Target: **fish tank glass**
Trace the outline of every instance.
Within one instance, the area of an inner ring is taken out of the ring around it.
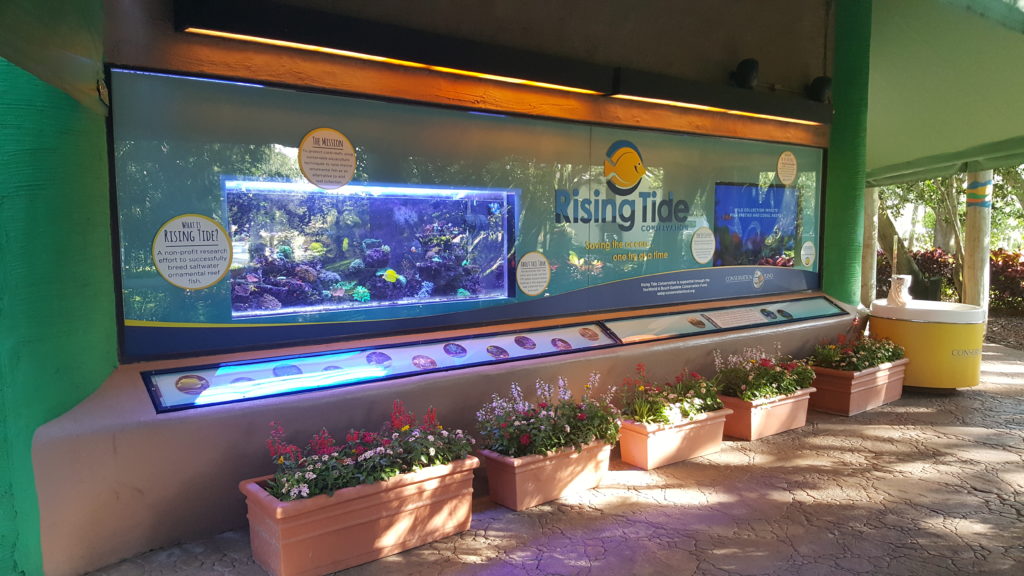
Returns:
[[[515,192],[507,190],[465,189],[406,185],[352,184],[333,190],[324,190],[307,183],[224,179],[222,185],[233,249],[233,263],[230,273],[232,317],[241,318],[402,305],[417,305],[458,300],[485,300],[511,297],[507,263],[512,255],[511,233]]]

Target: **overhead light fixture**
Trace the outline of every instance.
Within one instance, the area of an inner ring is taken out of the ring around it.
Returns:
[[[832,79],[827,76],[820,76],[813,79],[811,83],[807,85],[805,92],[808,98],[817,102],[828,102],[831,95]]]
[[[735,70],[730,73],[730,80],[734,86],[745,89],[751,89],[755,88],[758,82],[759,74],[759,61],[750,57],[739,62]]]
[[[771,93],[755,92],[751,90],[739,90],[731,86],[720,86],[691,82],[679,78],[625,68],[618,68],[615,75],[615,88],[612,97],[684,108],[812,126],[822,125],[830,122],[832,111],[830,106]]]
[[[611,91],[613,78],[612,68],[591,63],[446,36],[433,33],[265,0],[175,0],[175,26],[179,31],[336,55],[505,82],[587,94],[606,94]]]

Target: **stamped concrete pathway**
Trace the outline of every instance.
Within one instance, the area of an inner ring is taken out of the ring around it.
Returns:
[[[341,572],[344,576],[525,575],[771,575],[804,576],[833,574],[956,575],[1024,575],[1024,354],[998,345],[985,345],[981,386],[944,395],[910,390],[896,403],[850,418],[811,412],[807,427],[754,442],[726,442],[721,453],[645,473],[615,461],[601,488],[522,512],[513,512],[490,503],[485,496],[476,498],[471,529],[460,535]],[[251,559],[247,532],[241,529],[201,541],[150,552],[93,573],[97,576],[189,575],[244,576],[265,574]]]

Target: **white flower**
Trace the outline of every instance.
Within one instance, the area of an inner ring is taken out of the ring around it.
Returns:
[[[312,472],[306,472],[305,475],[305,479],[310,480],[316,478],[316,474]]]
[[[441,434],[444,437],[448,437],[449,435],[448,431],[447,430],[443,430],[442,429]]]
[[[433,442],[435,439],[433,435],[428,435],[427,438],[428,441]]]
[[[397,432],[392,434],[392,438],[393,440],[397,440],[399,438],[399,434]]]
[[[429,447],[429,454],[432,456],[434,456],[436,452],[435,448],[431,447],[430,449]]]

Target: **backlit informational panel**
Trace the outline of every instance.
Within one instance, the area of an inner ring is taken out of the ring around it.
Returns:
[[[810,291],[819,288],[820,218],[823,150],[805,146],[583,124],[373,100],[219,80],[115,69],[111,71],[113,135],[112,154],[117,204],[123,359],[132,360],[275,346],[575,314]]]

